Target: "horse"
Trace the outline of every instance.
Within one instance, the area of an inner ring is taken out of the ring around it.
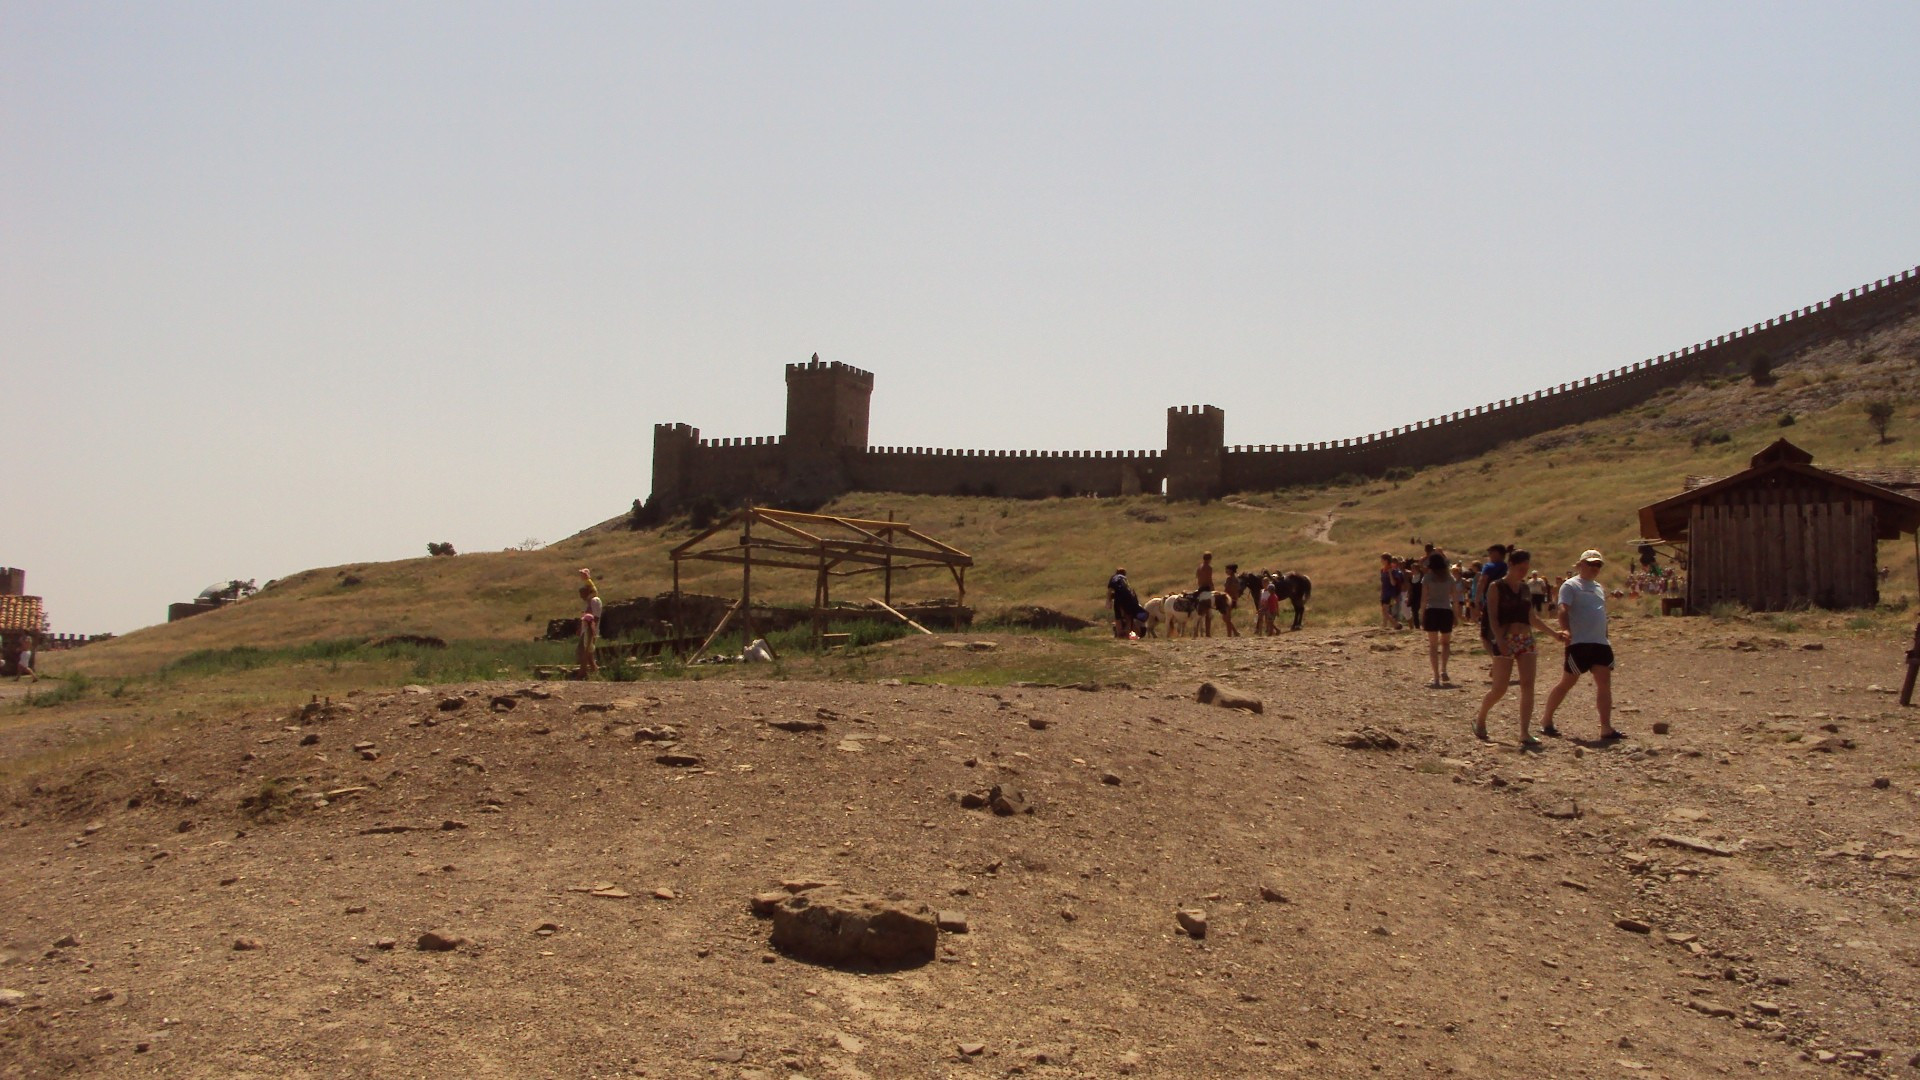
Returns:
[[[1281,598],[1290,602],[1293,609],[1292,631],[1302,630],[1305,608],[1311,593],[1312,583],[1307,575],[1295,572],[1268,574],[1268,587],[1273,589]]]
[[[1167,621],[1169,638],[1178,637],[1183,629],[1191,636],[1195,636],[1193,625],[1198,620],[1210,632],[1210,622],[1214,607],[1214,597],[1211,591],[1196,590],[1190,593],[1177,593],[1155,598],[1147,603],[1150,627],[1156,622],[1156,613]]]

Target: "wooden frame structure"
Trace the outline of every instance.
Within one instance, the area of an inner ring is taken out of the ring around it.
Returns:
[[[883,609],[891,612],[893,575],[913,570],[945,568],[954,577],[958,604],[965,601],[965,571],[974,564],[970,555],[914,529],[907,522],[873,520],[748,506],[670,550],[669,555],[673,567],[674,635],[680,637],[679,606],[681,564],[690,560],[740,565],[741,569],[741,598],[709,636],[707,644],[719,635],[730,617],[740,617],[743,647],[753,640],[752,599],[753,572],[756,567],[806,571],[814,574],[813,628],[816,645],[822,640],[832,579],[867,574],[882,574]]]
[[[1721,602],[1737,603],[1756,611],[1778,611],[1804,605],[1840,609],[1872,606],[1878,600],[1877,541],[1895,539],[1920,527],[1920,500],[1844,475],[1813,467],[1811,455],[1783,438],[1753,456],[1749,470],[1692,489],[1640,510],[1642,535],[1687,546],[1687,610],[1700,613]]]

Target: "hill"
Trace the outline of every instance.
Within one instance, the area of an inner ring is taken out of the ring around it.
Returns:
[[[1088,616],[1100,614],[1105,578],[1124,564],[1144,591],[1184,588],[1201,549],[1212,549],[1220,563],[1302,570],[1316,581],[1312,618],[1325,622],[1365,621],[1371,610],[1372,573],[1379,552],[1412,550],[1415,537],[1466,553],[1500,539],[1532,547],[1543,567],[1555,569],[1589,546],[1623,558],[1637,533],[1637,507],[1678,491],[1685,475],[1735,472],[1763,445],[1786,434],[1829,467],[1920,466],[1919,317],[1803,351],[1775,367],[1764,386],[1747,377],[1706,380],[1664,392],[1641,407],[1509,444],[1479,458],[1406,475],[1235,496],[1214,503],[1169,503],[1157,497],[1031,500],[855,494],[830,504],[828,511],[883,518],[889,512],[977,556],[967,598],[985,614],[1015,604],[1041,604]],[[319,568],[278,581],[246,603],[180,623],[151,627],[55,660],[53,666],[98,675],[140,674],[191,651],[249,645],[266,647],[391,634],[426,634],[450,640],[525,641],[575,609],[573,569],[590,565],[610,599],[654,594],[668,588],[666,550],[692,533],[685,518],[633,533],[617,518],[547,548]],[[1881,557],[1893,569],[1886,599],[1914,596],[1913,549],[1889,543]],[[1890,442],[1878,443],[1863,414],[1862,402],[1879,396],[1896,404]],[[803,602],[812,584],[798,576],[765,575],[756,588]],[[738,595],[733,574],[709,569],[684,580],[689,590]],[[950,585],[929,577],[895,595],[951,596]]]

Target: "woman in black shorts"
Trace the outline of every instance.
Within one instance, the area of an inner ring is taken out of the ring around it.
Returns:
[[[1433,674],[1430,688],[1438,689],[1452,686],[1448,670],[1451,634],[1457,618],[1457,600],[1454,582],[1445,553],[1436,552],[1427,556],[1418,625],[1426,632],[1429,643],[1429,659]]]
[[[1491,708],[1502,698],[1517,668],[1520,685],[1520,740],[1522,749],[1538,749],[1542,743],[1530,733],[1537,659],[1533,629],[1549,634],[1564,643],[1568,640],[1567,632],[1548,625],[1532,607],[1526,584],[1531,554],[1518,548],[1508,554],[1506,575],[1487,584],[1486,608],[1490,643],[1495,650],[1491,672],[1493,684],[1483,699],[1476,718],[1475,736],[1487,740],[1486,720]]]

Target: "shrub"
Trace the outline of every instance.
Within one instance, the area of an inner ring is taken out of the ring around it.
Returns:
[[[688,508],[689,525],[696,530],[703,530],[712,526],[723,510],[721,503],[714,496],[703,494],[690,502]]]
[[[1864,402],[1864,409],[1869,425],[1875,432],[1881,445],[1888,442],[1888,430],[1895,411],[1894,403],[1886,397],[1877,397]]]
[[[1692,434],[1690,440],[1692,447],[1697,449],[1705,445],[1716,445],[1728,443],[1732,440],[1731,434],[1723,430],[1717,429],[1696,429]]]
[[[427,547],[430,556],[437,557],[453,556],[457,554],[451,542],[428,542]]]
[[[1413,468],[1405,466],[1395,466],[1385,470],[1384,477],[1387,481],[1400,482],[1414,478],[1415,472]]]
[[[1774,373],[1774,362],[1772,358],[1764,355],[1755,355],[1750,362],[1748,373],[1753,385],[1763,387],[1771,386],[1778,381]]]
[[[1782,428],[1794,426],[1797,421],[1795,415],[1791,412],[1785,412],[1777,419],[1777,426]]]

